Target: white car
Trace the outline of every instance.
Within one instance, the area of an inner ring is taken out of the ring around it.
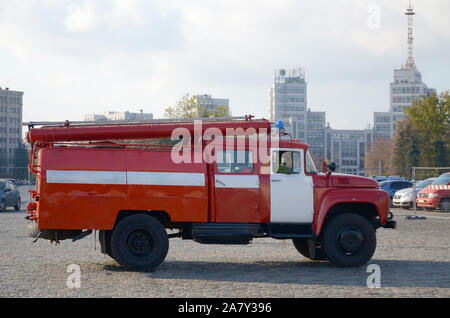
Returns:
[[[406,209],[411,208],[413,207],[413,203],[419,191],[424,188],[431,184],[436,178],[430,178],[423,181],[419,181],[416,186],[416,190],[415,194],[413,188],[408,188],[400,190],[396,192],[393,198],[393,206],[396,207],[401,207]]]

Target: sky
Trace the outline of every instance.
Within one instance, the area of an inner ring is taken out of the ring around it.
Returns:
[[[175,104],[184,95],[209,94],[217,98],[229,98],[232,114],[236,116],[251,114],[261,118],[268,118],[269,101],[268,94],[276,69],[301,67],[305,69],[308,86],[308,107],[313,111],[326,111],[327,120],[333,129],[363,129],[373,124],[373,112],[389,110],[389,86],[394,71],[407,61],[407,22],[404,14],[408,0],[166,0],[0,0],[0,87],[24,92],[23,121],[83,120],[83,114],[110,111],[125,111],[153,113],[157,119],[164,115],[164,109]],[[425,83],[439,92],[450,89],[450,0],[413,0],[416,13],[414,24],[414,59]]]

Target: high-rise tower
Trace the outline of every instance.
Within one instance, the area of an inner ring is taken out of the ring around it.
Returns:
[[[404,119],[404,112],[406,108],[411,106],[414,101],[427,96],[436,91],[433,89],[429,89],[426,84],[422,81],[422,75],[418,70],[415,64],[413,54],[414,43],[413,32],[413,17],[416,14],[410,1],[405,13],[408,23],[408,55],[406,63],[399,69],[394,70],[393,82],[390,83],[390,107],[389,112],[378,112],[374,113],[374,138],[394,138],[396,129],[397,121]]]

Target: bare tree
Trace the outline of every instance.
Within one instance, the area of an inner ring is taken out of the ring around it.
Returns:
[[[390,173],[389,168],[392,167],[392,161],[393,147],[392,140],[388,139],[377,139],[372,142],[369,152],[365,155],[365,164],[366,170],[369,176],[382,174],[380,175],[389,175]]]

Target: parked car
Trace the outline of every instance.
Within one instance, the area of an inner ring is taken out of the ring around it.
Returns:
[[[450,211],[450,172],[443,174],[435,180],[432,184],[425,188],[419,191],[416,201],[418,207],[426,209],[439,209],[443,210]]]
[[[391,204],[392,207],[393,205],[393,198],[396,192],[403,189],[407,188],[411,188],[413,185],[413,183],[409,181],[399,180],[387,180],[389,181],[384,181],[379,183],[379,185],[380,189],[384,190],[389,193]]]
[[[15,183],[9,179],[0,179],[0,212],[5,211],[9,207],[14,207],[15,211],[19,211],[21,206],[21,201],[20,194]]]
[[[396,192],[393,199],[393,206],[396,207],[401,207],[406,209],[411,208],[412,208],[417,195],[419,191],[432,184],[436,179],[437,178],[430,178],[422,181],[418,181],[416,184],[416,190],[414,193],[414,187],[403,189]]]
[[[378,182],[380,183],[380,182],[392,180],[407,180],[402,177],[396,176],[373,176],[372,178]]]

